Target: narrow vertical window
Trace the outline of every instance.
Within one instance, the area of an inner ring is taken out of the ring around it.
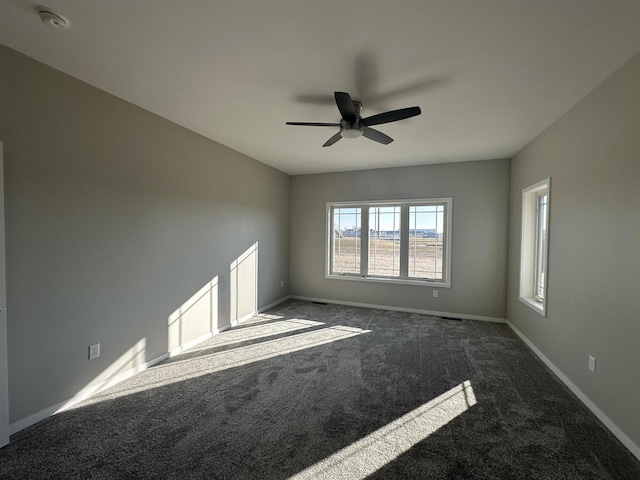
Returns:
[[[361,208],[350,208],[334,207],[332,210],[332,224],[333,228],[332,249],[332,259],[333,259],[331,271],[338,274],[343,273],[359,274],[361,271]]]
[[[400,222],[401,206],[386,206],[382,207],[369,207],[369,249],[368,274],[374,276],[381,276],[398,277],[400,274]]]
[[[548,267],[550,196],[550,179],[547,179],[523,190],[522,197],[522,225],[520,287],[520,300],[545,317],[548,292]]]

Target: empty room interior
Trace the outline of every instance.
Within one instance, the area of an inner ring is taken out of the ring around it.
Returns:
[[[22,0],[5,0],[0,7],[0,478],[447,479],[640,479],[640,2],[550,0],[354,1],[102,1],[49,0],[45,6]]]

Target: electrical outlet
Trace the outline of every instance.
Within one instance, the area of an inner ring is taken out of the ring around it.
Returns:
[[[284,282],[282,279],[280,283],[281,288],[284,287]]]
[[[589,362],[588,367],[591,372],[595,373],[596,367],[596,360],[594,356],[589,355]]]
[[[89,348],[89,360],[94,359],[100,356],[100,343],[95,343],[97,344],[90,345]]]
[[[436,298],[438,297],[438,290],[433,290],[433,297]]]

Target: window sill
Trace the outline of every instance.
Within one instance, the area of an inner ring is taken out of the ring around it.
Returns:
[[[533,310],[544,317],[546,317],[545,307],[544,303],[538,301],[533,298],[529,297],[519,297],[519,300]]]
[[[352,275],[344,275],[326,274],[324,278],[335,280],[344,280],[364,282],[369,282],[391,284],[410,285],[435,288],[451,288],[450,282],[406,279],[402,278],[390,278],[376,277]]]

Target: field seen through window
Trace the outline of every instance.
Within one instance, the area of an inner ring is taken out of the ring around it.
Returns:
[[[409,240],[409,277],[417,278],[442,279],[443,243],[442,237],[436,238],[424,238],[411,236]],[[400,246],[398,241],[383,239],[371,239],[369,246],[369,268],[368,275],[389,276],[399,276]],[[361,274],[360,269],[361,239],[356,237],[345,238],[336,236],[333,240],[333,273],[342,273]]]

